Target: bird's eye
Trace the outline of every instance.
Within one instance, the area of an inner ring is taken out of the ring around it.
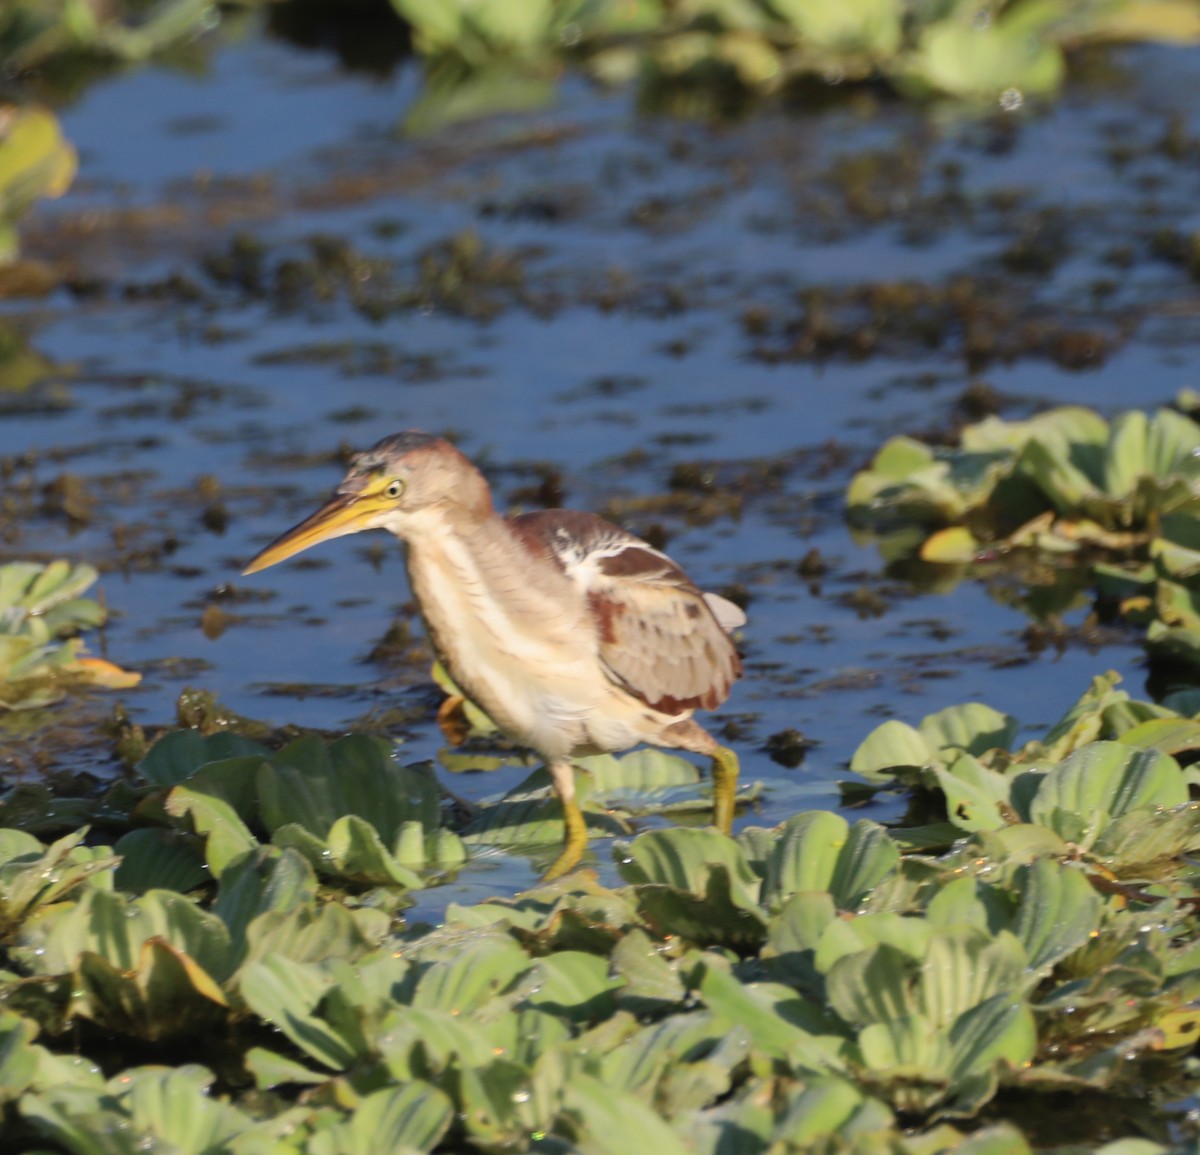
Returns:
[[[390,498],[398,498],[404,490],[404,484],[401,480],[395,479],[387,486],[384,492]]]

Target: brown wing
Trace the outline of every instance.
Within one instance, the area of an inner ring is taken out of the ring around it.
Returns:
[[[641,540],[594,515],[582,512],[555,510],[525,514],[509,519],[514,530],[530,550],[544,551],[556,559],[566,575],[581,586],[593,614],[599,645],[599,654],[608,677],[656,710],[675,715],[696,708],[712,709],[724,701],[741,671],[741,659],[714,612],[714,605],[728,624],[738,626],[745,617],[729,603],[701,592],[673,561]]]

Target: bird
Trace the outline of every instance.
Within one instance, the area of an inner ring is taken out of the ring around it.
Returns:
[[[643,540],[589,511],[552,509],[501,515],[482,472],[448,440],[411,429],[389,436],[354,457],[329,501],[256,554],[243,573],[257,573],[321,542],[371,529],[384,529],[403,541],[410,588],[435,653],[458,686],[511,740],[542,757],[562,809],[565,840],[543,879],[556,879],[579,865],[588,842],[587,828],[575,793],[574,758],[621,751],[643,743],[708,756],[712,764],[713,823],[725,835],[732,831],[739,765],[736,752],[718,743],[692,716],[723,704],[743,668],[731,634],[747,622],[742,609],[717,594],[702,592],[675,562]]]

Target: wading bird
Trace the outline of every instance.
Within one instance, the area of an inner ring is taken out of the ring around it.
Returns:
[[[619,751],[643,742],[711,757],[715,823],[726,834],[731,830],[738,773],[738,759],[691,718],[696,709],[713,709],[725,700],[742,667],[729,633],[746,622],[741,609],[717,595],[701,592],[671,558],[592,513],[554,509],[504,517],[496,512],[488,484],[477,468],[451,444],[420,431],[392,435],[356,457],[330,501],[261,551],[243,572],[258,572],[323,541],[373,528],[385,528],[405,543],[410,585],[434,648],[455,682],[509,737],[543,757],[563,809],[565,844],[545,877],[555,878],[577,865],[587,844],[586,826],[575,795],[573,757]]]

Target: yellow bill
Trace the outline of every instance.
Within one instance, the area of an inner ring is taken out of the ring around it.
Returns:
[[[344,495],[338,494],[303,521],[285,532],[256,555],[243,571],[243,575],[250,575],[277,564],[319,543],[370,528],[370,519],[379,509],[378,503],[362,495]]]

